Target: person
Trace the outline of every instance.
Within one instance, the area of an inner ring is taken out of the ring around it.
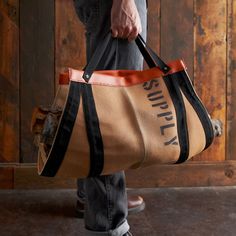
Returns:
[[[116,69],[121,69],[142,70],[143,66],[143,59],[134,41],[134,40],[140,32],[145,40],[146,36],[147,10],[146,0],[74,0],[74,4],[76,12],[80,20],[85,25],[86,47],[86,53],[88,62],[95,50],[97,45],[103,38],[105,34],[111,30],[112,36],[115,38],[113,43],[116,43],[116,49],[114,55],[109,55],[109,51],[107,52],[108,56],[103,58],[97,69],[105,69],[109,70]],[[130,212],[143,210],[145,205],[143,199],[139,196],[130,196],[127,202],[127,195],[125,183],[125,176],[123,171],[111,175],[92,177],[77,181],[78,187],[78,193],[77,212],[79,217],[84,217],[85,226],[87,235],[97,235],[126,236],[131,235],[128,222],[127,223],[128,207]]]

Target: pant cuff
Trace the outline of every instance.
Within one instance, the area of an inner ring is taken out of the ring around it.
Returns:
[[[86,236],[122,236],[128,232],[130,227],[126,219],[120,226],[113,230],[98,232],[100,231],[95,231],[87,230],[86,228]]]
[[[79,197],[78,195],[77,200],[79,201],[83,204],[85,204],[86,201],[85,198]]]

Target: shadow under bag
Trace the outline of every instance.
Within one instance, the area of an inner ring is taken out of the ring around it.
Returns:
[[[68,85],[63,85],[55,98],[54,105],[59,110],[50,115],[57,117],[58,121],[54,126],[54,135],[51,139],[51,145],[47,144],[45,137],[46,130],[45,125],[40,129],[38,143],[39,148],[38,155],[38,174],[44,176],[59,176],[79,178],[109,174],[125,169],[143,167],[158,164],[167,164],[182,163],[210,146],[214,138],[213,128],[208,113],[196,93],[186,71],[183,61],[178,60],[165,64],[146,44],[140,35],[135,41],[150,69],[141,71],[129,70],[113,70],[95,71],[96,67],[103,56],[108,45],[115,45],[114,40],[109,33],[97,48],[91,60],[83,71],[70,69],[68,74],[64,74],[70,81]],[[38,109],[34,115],[32,126],[34,131]],[[50,120],[46,111],[44,120]],[[109,50],[115,50],[115,46],[111,46]]]

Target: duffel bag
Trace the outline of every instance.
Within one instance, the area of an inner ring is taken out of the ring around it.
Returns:
[[[64,85],[55,99],[51,115],[45,118],[47,124],[42,127],[38,141],[38,174],[44,176],[63,176],[79,178],[109,174],[122,170],[137,168],[158,164],[175,164],[183,162],[198,154],[210,146],[214,138],[214,133],[209,114],[196,93],[187,73],[185,63],[181,60],[176,60],[166,64],[146,44],[140,35],[136,38],[137,50],[139,49],[150,68],[142,71],[128,70],[95,70],[106,49],[114,40],[109,33],[104,38],[103,42],[99,44],[94,54],[84,70],[69,69],[68,76],[70,81],[68,85]],[[48,128],[44,128],[50,123],[54,128],[54,132],[47,132]],[[49,133],[53,134],[53,138],[49,139],[44,137]],[[57,117],[60,113],[58,122],[53,122],[53,118]],[[51,144],[47,145],[47,140],[51,140]],[[112,46],[110,50],[116,50]]]

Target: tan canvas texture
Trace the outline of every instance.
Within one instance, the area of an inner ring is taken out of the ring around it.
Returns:
[[[104,166],[102,174],[109,174],[125,169],[149,166],[155,164],[173,164],[179,159],[180,151],[179,136],[177,126],[176,110],[163,78],[159,77],[146,82],[129,86],[120,87],[97,85],[92,85],[92,90],[102,138],[104,151]],[[83,108],[83,100],[81,96],[79,109],[66,153],[56,176],[64,176],[80,178],[88,176],[90,168],[90,150]],[[198,116],[183,92],[181,92],[186,110],[187,125],[189,138],[189,158],[199,153],[204,149],[206,142],[205,133]],[[38,167],[40,174],[47,161],[42,146],[39,152]],[[55,101],[59,106],[64,106],[69,88],[65,88],[57,97]]]

